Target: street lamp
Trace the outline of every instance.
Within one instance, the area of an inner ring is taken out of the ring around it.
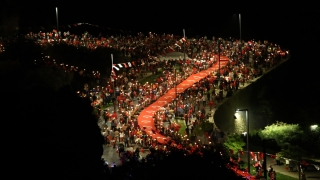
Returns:
[[[267,179],[267,168],[266,165],[267,167],[266,160],[266,142],[269,141],[275,141],[275,139],[263,139],[263,155],[264,159],[263,160],[263,164],[264,178]]]
[[[310,127],[312,131],[313,131],[317,130],[318,126],[319,125],[311,125]]]
[[[186,40],[185,37],[185,29],[183,29],[183,39],[184,37],[185,42],[184,40],[183,42],[184,46],[184,62],[186,60],[185,47],[186,41],[185,43]]]
[[[176,99],[178,97],[177,94],[177,72],[176,74],[177,69],[176,71],[176,67],[175,65],[174,70],[175,82],[174,83],[175,91]],[[176,103],[176,117],[178,113],[177,110],[177,101]]]
[[[58,7],[56,7],[56,16],[57,28],[57,32],[59,36],[59,29],[58,16]]]
[[[220,38],[218,38],[218,44],[217,42],[218,46],[218,62],[219,60],[218,64],[219,62],[218,75],[218,79],[220,83]]]
[[[240,38],[240,44],[241,42],[241,37],[242,39],[241,34],[241,14],[239,14],[239,24]]]
[[[250,173],[250,158],[249,143],[249,113],[248,115],[249,110],[247,109],[237,109],[236,112],[245,111],[246,113],[246,126],[247,130],[246,135],[246,139],[247,143],[246,141],[247,147],[247,157],[248,169],[248,173]]]

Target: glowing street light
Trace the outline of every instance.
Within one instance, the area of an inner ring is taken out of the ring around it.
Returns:
[[[318,125],[311,125],[310,127],[312,131],[315,131],[318,127]]]

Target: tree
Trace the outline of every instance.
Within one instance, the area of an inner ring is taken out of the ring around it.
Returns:
[[[260,134],[261,138],[266,139],[275,139],[279,146],[284,147],[287,145],[290,145],[295,143],[299,143],[300,141],[297,142],[297,140],[300,140],[303,134],[303,132],[300,128],[298,124],[287,124],[282,122],[278,122],[276,123],[275,123],[265,127],[264,129],[260,131]]]
[[[228,150],[232,150],[234,152],[242,151],[244,146],[245,146],[245,142],[244,142],[242,137],[240,136],[242,135],[236,134],[231,134],[233,135],[228,135],[228,136],[225,142],[224,141],[224,145]]]
[[[8,62],[1,65],[0,75],[2,86],[0,89],[1,99],[1,124],[2,122],[1,131],[6,135],[2,145],[4,152],[6,168],[4,171],[8,173],[12,179],[17,179],[21,177],[33,179],[97,179],[100,175],[101,158],[103,151],[102,145],[104,141],[97,123],[96,119],[92,114],[92,108],[89,101],[79,97],[68,87],[64,72],[58,72],[37,66],[26,66],[20,63],[14,63]]]
[[[169,179],[209,179],[214,177],[214,179],[228,179],[232,180],[243,179],[243,178],[237,176],[231,169],[227,169],[225,165],[229,159],[223,159],[219,151],[212,148],[202,149],[203,154],[200,156],[199,154],[185,155],[184,151],[174,149],[170,149],[170,154],[163,151],[150,150],[151,153],[146,157],[147,161],[139,163],[134,161],[131,161],[120,167],[116,171],[109,179],[149,179],[158,180],[165,179],[169,177]]]
[[[281,153],[283,157],[292,158],[296,158],[300,159],[302,157],[306,155],[306,151],[301,148],[297,148],[303,144],[304,134],[303,130],[301,130],[300,126],[297,124],[287,124],[282,122],[278,122],[271,125],[267,126],[262,130],[258,133],[262,139],[275,139],[275,140],[277,144],[281,149],[280,155]]]

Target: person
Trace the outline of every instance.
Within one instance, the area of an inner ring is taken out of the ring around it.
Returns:
[[[137,158],[141,157],[140,156],[139,152],[140,154],[140,148],[136,148],[135,153],[134,153]]]
[[[301,180],[306,180],[306,174],[303,172],[301,175]]]
[[[124,146],[121,142],[118,147],[118,148],[119,158],[121,154],[123,151],[124,153]]]
[[[286,168],[288,171],[292,171],[290,169],[290,164],[289,166],[290,162],[289,159],[285,159]]]
[[[206,106],[206,95],[204,95],[203,94],[202,99],[203,106]]]
[[[276,180],[276,171],[273,171],[271,177],[270,176],[271,180]]]
[[[293,162],[294,161],[289,161],[289,172],[293,172],[293,166],[294,168]]]
[[[210,112],[212,110],[214,105],[214,101],[212,100],[210,100],[209,104],[210,108]]]
[[[125,136],[125,142],[124,140],[125,146],[125,147],[129,147],[129,141],[130,139],[128,135],[126,138]]]
[[[257,173],[259,173],[259,172],[261,168],[261,166],[260,161],[257,161],[254,165],[255,168]]]
[[[270,165],[268,169],[268,174],[270,178],[271,178],[273,170],[273,167]]]

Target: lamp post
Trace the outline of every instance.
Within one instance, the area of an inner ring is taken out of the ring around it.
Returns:
[[[240,38],[240,44],[241,42],[242,37],[240,36],[242,36],[241,31],[241,14],[239,14],[239,24]]]
[[[175,76],[174,74],[175,78],[175,88],[176,102],[176,110],[175,115],[176,113],[175,117],[177,118],[178,114],[178,100],[177,85],[177,75],[176,70],[177,72],[176,68],[177,67],[174,68]]]
[[[219,62],[218,75],[218,80],[220,86],[220,67],[221,69],[220,64],[220,49],[221,51],[220,46],[220,38],[218,38],[218,62],[219,60],[218,64]]]
[[[263,142],[263,158],[264,156],[263,164],[264,178],[267,180],[267,168],[266,165],[267,167],[266,160],[266,142],[268,141],[272,141],[276,139],[264,139]]]
[[[246,128],[247,130],[246,137],[247,135],[246,139],[247,143],[246,141],[247,147],[247,157],[248,169],[248,173],[250,173],[250,158],[249,143],[249,113],[248,115],[249,110],[247,109],[237,109],[236,112],[245,111],[246,113]]]
[[[56,7],[56,16],[57,28],[58,36],[59,34],[59,29],[58,16],[58,7]]]
[[[183,40],[184,48],[184,62],[186,60],[185,47],[186,42],[184,41],[186,41],[185,36],[185,29],[183,29],[183,34],[184,42]]]

